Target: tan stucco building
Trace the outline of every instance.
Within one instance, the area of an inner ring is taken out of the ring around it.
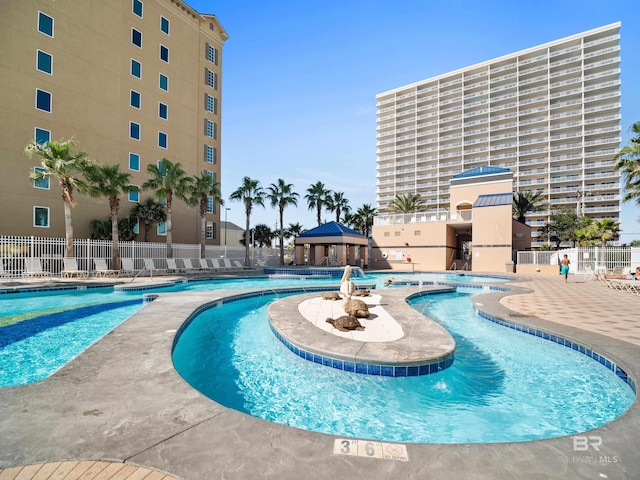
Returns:
[[[368,267],[375,269],[389,268],[399,270],[467,270],[481,272],[504,272],[513,258],[513,251],[529,249],[531,245],[531,227],[512,219],[513,185],[513,174],[509,169],[497,167],[478,167],[454,176],[450,183],[450,204],[447,210],[399,215],[380,215],[376,217],[372,232],[372,257]]]
[[[53,180],[36,184],[28,180],[28,174],[39,165],[39,158],[28,159],[24,153],[24,146],[31,141],[64,140],[73,138],[77,148],[86,151],[90,157],[107,164],[119,163],[122,171],[131,174],[131,184],[141,186],[148,177],[146,167],[165,157],[174,162],[180,162],[189,175],[209,172],[215,181],[220,182],[221,89],[222,47],[228,36],[215,16],[196,12],[186,3],[176,0],[93,0],[89,1],[5,0],[0,3],[0,159],[3,173],[0,177],[0,235],[32,235],[44,237],[64,237],[63,207],[58,187]],[[74,234],[79,238],[88,236],[90,220],[109,218],[107,199],[93,199],[80,195],[73,211]],[[176,200],[173,213],[173,241],[195,243],[199,240],[199,212]],[[221,244],[218,228],[220,209],[210,201],[207,218],[208,244]],[[121,218],[140,200],[152,192],[133,193],[121,197]],[[150,239],[162,241],[163,226],[159,225]]]

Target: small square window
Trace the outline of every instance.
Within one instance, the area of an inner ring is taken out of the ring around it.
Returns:
[[[387,237],[391,236],[390,235],[390,232],[384,232],[384,236]]]
[[[215,223],[207,223],[205,231],[206,233],[206,238],[209,239],[214,239],[215,237],[216,230],[215,225]]]
[[[52,74],[52,62],[53,60],[51,55],[43,51],[37,50],[37,70],[41,71],[48,74]]]
[[[129,169],[133,171],[140,171],[140,155],[133,153],[129,153]]]
[[[50,189],[50,186],[49,177],[48,177],[40,179],[34,181],[34,188],[45,189]],[[45,170],[44,168],[35,166],[34,169],[35,172],[44,172]]]
[[[41,12],[38,12],[38,31],[53,38],[54,34],[54,19],[51,17]]]
[[[216,73],[208,69],[205,69],[206,75],[206,84],[210,87],[216,89],[217,89],[217,77]]]
[[[34,135],[34,139],[36,143],[41,145],[49,141],[50,141],[51,136],[51,132],[47,130],[39,128],[36,127],[35,130]]]
[[[217,65],[217,53],[216,49],[212,46],[208,44],[206,46],[206,52],[207,60],[216,65]]]
[[[167,148],[167,144],[168,140],[167,138],[167,134],[163,132],[158,132],[158,146],[161,148]]]
[[[169,35],[169,33],[170,23],[168,19],[162,16],[160,18],[160,27],[161,31],[168,35]]]
[[[394,236],[400,236],[401,234],[401,232],[397,231],[393,233],[396,235]]]
[[[36,89],[36,109],[48,112],[51,112],[51,93],[38,89]]]
[[[130,138],[138,140],[140,140],[140,125],[134,122],[130,122]]]
[[[421,236],[421,230],[415,230],[414,232],[414,236]]]
[[[141,105],[141,95],[140,93],[133,90],[131,90],[130,93],[130,105],[135,108],[140,109]]]
[[[160,59],[168,63],[169,63],[169,49],[166,47],[162,45],[160,45]]]
[[[205,119],[205,135],[210,138],[214,138],[215,139],[217,135],[217,127],[215,123],[207,119]]]
[[[163,74],[159,74],[159,88],[165,91],[168,91],[168,80],[169,80],[167,76]]]
[[[166,235],[166,222],[161,222],[157,224],[157,235],[162,236]]]
[[[215,164],[217,161],[217,152],[216,148],[208,145],[205,145],[205,162]]]
[[[141,78],[141,63],[133,59],[131,59],[131,75],[137,78]]]
[[[136,29],[132,28],[132,40],[131,40],[133,44],[141,48],[142,46],[142,33]]]
[[[143,4],[141,0],[133,0],[132,3],[132,9],[133,13],[141,18],[143,17]]]
[[[168,107],[166,104],[159,102],[158,109],[158,116],[163,119],[167,120],[168,118]]]
[[[128,186],[132,188],[129,190],[128,195],[128,200],[135,203],[139,202],[140,198],[140,193],[139,186],[137,185],[131,184]]]
[[[217,99],[209,94],[205,93],[205,109],[210,112],[216,114],[217,114]]]
[[[50,228],[49,219],[49,208],[40,206],[34,206],[33,215],[33,226],[40,228]]]

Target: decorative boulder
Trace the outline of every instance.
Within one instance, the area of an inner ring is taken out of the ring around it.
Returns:
[[[347,314],[359,318],[367,318],[370,314],[367,304],[363,300],[352,299],[349,301],[345,302],[344,309]]]

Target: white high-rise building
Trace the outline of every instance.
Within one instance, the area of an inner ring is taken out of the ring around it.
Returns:
[[[504,167],[514,171],[514,191],[541,190],[551,210],[527,215],[527,223],[534,227],[546,224],[552,209],[563,207],[576,209],[579,214],[599,219],[608,217],[617,220],[620,213],[620,175],[613,171],[614,157],[620,147],[620,26],[618,22],[388,91],[377,95],[377,162],[376,201],[379,212],[387,211],[389,201],[398,195],[419,193],[429,209],[435,211],[449,207],[449,185],[452,177],[466,170],[481,166]]]

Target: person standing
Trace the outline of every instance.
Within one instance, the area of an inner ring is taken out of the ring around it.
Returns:
[[[563,258],[561,261],[561,272],[560,272],[564,277],[564,283],[567,283],[570,261],[567,254],[564,254]]]

